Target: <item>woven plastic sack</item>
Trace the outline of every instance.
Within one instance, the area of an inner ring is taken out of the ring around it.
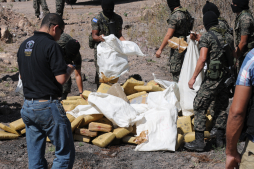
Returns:
[[[23,88],[22,80],[21,79],[19,75],[19,79],[15,92],[19,94],[20,97],[24,97]]]
[[[104,36],[105,42],[102,42],[98,45],[97,50],[97,63],[99,67],[100,79],[104,82],[110,81],[119,77],[127,72],[128,72],[129,68],[128,60],[128,56],[135,55],[141,56],[145,56],[141,51],[137,44],[133,42],[129,41],[121,41],[116,37],[112,34],[108,36]]]
[[[203,71],[201,71],[201,72],[196,79],[196,81],[194,84],[194,90],[190,89],[188,85],[188,83],[191,78],[192,77],[196,67],[197,62],[199,57],[199,53],[197,45],[195,41],[194,40],[190,40],[188,36],[188,38],[189,44],[187,50],[180,75],[178,84],[180,93],[180,103],[182,110],[183,117],[184,116],[190,116],[194,114],[193,109],[193,102],[196,95],[201,85],[204,75]]]

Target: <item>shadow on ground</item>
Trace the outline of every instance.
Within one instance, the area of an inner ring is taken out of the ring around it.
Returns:
[[[78,2],[74,4],[72,4],[73,6],[84,5],[84,6],[89,5],[97,6],[101,5],[101,1],[99,0],[95,1],[90,1],[82,2]],[[114,3],[117,5],[118,4],[130,3],[138,1],[143,1],[141,0],[118,0]]]

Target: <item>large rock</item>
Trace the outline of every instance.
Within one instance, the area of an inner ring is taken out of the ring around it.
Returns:
[[[1,27],[1,40],[2,40],[8,43],[12,42],[12,34],[9,32],[8,27],[9,26],[3,25]]]

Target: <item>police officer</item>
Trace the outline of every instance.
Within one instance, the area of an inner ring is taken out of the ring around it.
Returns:
[[[99,68],[97,64],[97,47],[99,43],[104,41],[103,36],[107,36],[111,34],[113,34],[122,41],[126,40],[123,38],[122,33],[122,29],[123,21],[121,16],[115,13],[114,14],[114,9],[115,3],[114,5],[114,0],[102,0],[101,6],[102,6],[103,11],[93,18],[91,22],[92,26],[92,38],[95,42],[94,51],[94,59],[96,70],[95,82],[97,85],[97,89],[99,86]]]
[[[249,0],[233,0],[231,5],[232,9],[233,12],[237,14],[235,22],[235,42],[237,46],[236,50],[237,58],[238,58],[237,63],[237,75],[240,70],[242,64],[245,57],[250,50],[254,48],[254,19],[249,9]]]
[[[64,59],[67,64],[70,64],[75,66],[75,75],[77,86],[78,86],[79,94],[82,98],[83,86],[81,74],[81,69],[82,59],[79,51],[80,47],[80,43],[69,35],[65,33],[63,33],[60,38],[57,42],[61,47],[63,49],[64,55]],[[63,85],[63,89],[62,100],[65,100],[68,94],[69,93],[71,92],[71,88],[72,82],[71,78]]]
[[[192,89],[195,82],[196,78],[202,70],[207,61],[208,68],[207,72],[199,90],[194,100],[193,106],[194,108],[194,119],[195,141],[185,144],[185,148],[192,150],[200,151],[204,151],[205,146],[204,139],[204,132],[206,128],[206,113],[211,101],[215,100],[215,115],[218,116],[215,123],[215,127],[218,129],[216,137],[216,142],[218,147],[223,147],[223,137],[225,133],[226,124],[227,116],[226,109],[228,105],[229,101],[229,90],[226,88],[225,81],[228,77],[227,72],[227,59],[221,47],[227,44],[230,46],[232,53],[234,52],[234,42],[232,36],[225,30],[220,28],[218,21],[218,16],[214,12],[210,11],[205,13],[203,20],[205,28],[208,32],[202,35],[199,44],[200,52],[200,56],[198,61],[193,75],[188,84],[190,89]]]
[[[43,12],[44,16],[46,16],[49,12],[50,14],[50,12],[47,5],[46,0],[33,0],[33,7],[35,10],[35,15],[38,19],[39,18],[40,12],[40,5],[41,5]]]
[[[191,30],[193,25],[193,21],[191,16],[187,10],[187,9],[181,7],[180,4],[180,0],[167,0],[168,5],[172,13],[170,19],[168,23],[169,24],[169,28],[165,37],[160,47],[156,53],[156,57],[160,59],[162,51],[168,43],[168,40],[172,38],[174,35],[174,37],[183,38],[186,40],[186,36],[188,36],[190,31]],[[178,49],[171,49],[170,56],[170,72],[171,72],[173,76],[173,81],[178,82],[182,65],[183,63],[184,56],[186,51],[181,53],[179,53]]]

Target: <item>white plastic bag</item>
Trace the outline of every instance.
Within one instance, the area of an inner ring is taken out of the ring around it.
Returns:
[[[76,118],[82,115],[88,115],[97,114],[101,114],[101,112],[100,112],[90,105],[79,105],[72,110],[73,111],[65,112],[69,114],[70,114]]]
[[[195,41],[194,40],[190,40],[188,36],[189,45],[188,43],[188,46],[187,51],[185,55],[185,57],[180,75],[178,84],[180,92],[180,103],[182,110],[183,117],[184,116],[190,116],[194,114],[193,109],[193,102],[197,92],[199,89],[201,85],[204,75],[203,71],[199,74],[193,87],[194,87],[195,90],[190,89],[188,85],[188,83],[191,78],[192,77],[196,67],[197,62],[199,57],[199,53],[197,45]]]
[[[20,97],[24,97],[23,88],[22,80],[21,79],[19,74],[19,79],[15,92],[19,94]]]
[[[128,60],[128,56],[132,55],[145,56],[141,51],[137,44],[133,42],[129,41],[121,41],[116,37],[113,34],[108,36],[104,36],[105,42],[102,42],[98,45],[97,50],[97,63],[99,67],[100,78],[102,78],[102,76],[101,72],[108,78],[112,77],[116,78],[122,75],[127,72],[128,72],[129,68]]]
[[[145,142],[139,145],[135,148],[135,151],[151,151],[166,150],[175,151],[176,140],[177,134],[177,123],[176,125],[178,115],[177,105],[179,105],[178,96],[176,96],[178,87],[176,83],[172,83],[167,89],[161,92],[153,92],[149,93],[148,98],[148,103],[149,111],[145,112],[145,116],[141,120],[136,123],[137,129],[137,135],[140,135],[141,132],[148,130],[148,140]]]
[[[120,127],[129,127],[129,125],[132,125],[142,118],[144,117],[138,113],[132,106],[122,99],[118,97],[116,97],[112,95],[101,93],[90,93],[88,100],[89,104],[94,107],[97,111],[101,113],[109,120],[115,125],[119,126]]]

